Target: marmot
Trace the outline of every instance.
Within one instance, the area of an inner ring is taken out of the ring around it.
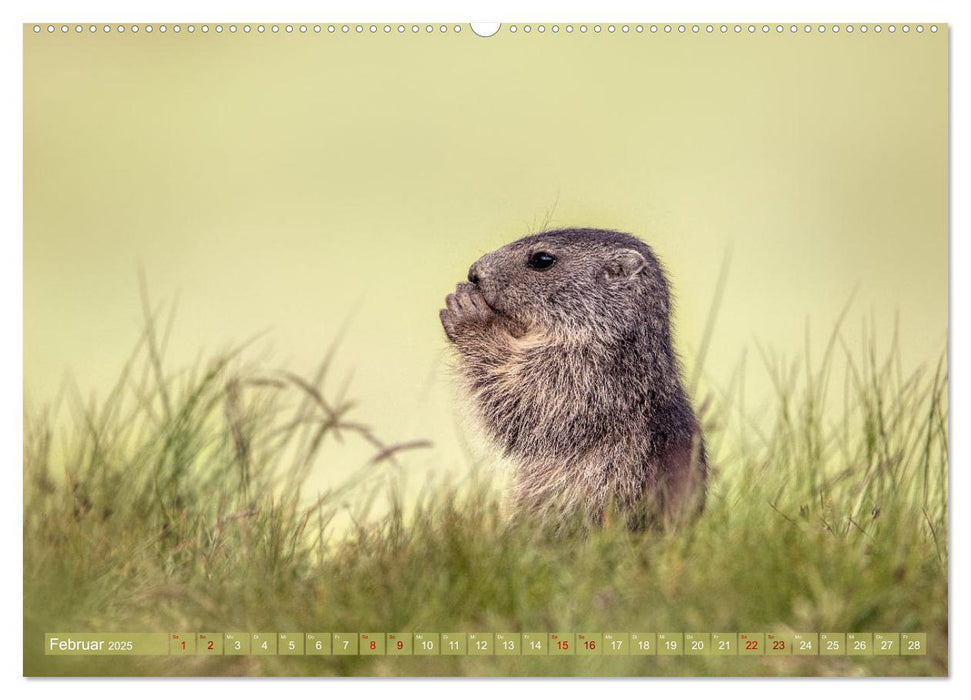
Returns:
[[[560,517],[580,511],[599,522],[608,508],[622,511],[632,527],[676,523],[699,512],[704,504],[707,467],[701,431],[682,382],[680,363],[672,347],[669,286],[661,264],[648,245],[631,235],[610,230],[584,228],[553,230],[524,237],[478,259],[439,313],[446,335],[460,353],[460,374],[489,433],[517,465],[513,497],[521,512]]]

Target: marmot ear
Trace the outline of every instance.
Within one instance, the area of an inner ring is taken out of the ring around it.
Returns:
[[[646,263],[642,254],[635,250],[631,249],[623,249],[612,254],[605,265],[604,270],[604,275],[606,279],[613,281],[621,281],[631,279],[639,273],[644,267]]]

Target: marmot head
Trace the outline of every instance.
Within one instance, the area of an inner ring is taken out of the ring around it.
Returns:
[[[560,229],[524,237],[482,257],[469,269],[468,278],[481,292],[486,302],[500,317],[525,330],[536,330],[550,335],[582,340],[598,338],[604,341],[620,339],[651,330],[668,336],[669,296],[668,287],[661,265],[647,244],[625,233],[598,229]]]

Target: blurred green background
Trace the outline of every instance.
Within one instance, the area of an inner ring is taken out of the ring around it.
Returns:
[[[84,396],[102,395],[115,380],[143,325],[138,276],[141,267],[153,302],[179,301],[167,365],[177,369],[265,332],[246,355],[266,365],[310,372],[344,327],[330,386],[349,380],[357,416],[388,441],[431,438],[436,449],[410,453],[406,461],[420,471],[464,471],[470,461],[463,445],[476,434],[460,411],[437,309],[474,259],[506,242],[547,226],[597,226],[631,231],[651,243],[670,273],[677,300],[676,337],[689,374],[694,371],[721,265],[731,251],[729,272],[704,367],[704,386],[723,386],[755,343],[793,357],[805,349],[807,323],[812,349],[822,346],[852,296],[846,334],[855,339],[867,318],[888,341],[899,314],[901,355],[908,365],[937,360],[947,335],[947,33],[779,34],[521,33],[478,38],[465,27],[461,33],[316,33],[74,34],[24,32],[24,359],[27,408],[44,406],[71,375]],[[373,451],[366,444],[343,446],[317,467],[312,483],[319,487],[339,481]],[[754,407],[770,387],[765,372],[748,371],[746,394]]]

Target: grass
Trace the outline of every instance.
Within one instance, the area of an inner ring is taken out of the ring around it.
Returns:
[[[474,471],[464,483],[428,482],[416,500],[401,497],[408,478],[400,454],[425,443],[386,445],[354,417],[354,407],[342,396],[325,396],[321,389],[329,362],[310,378],[245,366],[239,350],[177,374],[164,368],[164,339],[151,321],[117,383],[101,402],[85,402],[69,391],[48,409],[26,411],[24,443],[24,666],[29,675],[947,675],[948,651],[947,361],[905,374],[893,341],[883,354],[872,340],[852,351],[835,332],[821,360],[787,363],[762,353],[776,393],[768,417],[753,422],[741,405],[741,377],[724,392],[709,395],[703,413],[715,468],[706,511],[694,526],[679,531],[631,533],[616,524],[582,537],[556,537],[506,518],[501,495],[484,474]],[[560,631],[745,631],[927,632],[926,657],[850,657],[392,657],[52,658],[41,654],[45,631],[418,631],[549,632]],[[300,489],[326,441],[365,439],[376,456],[340,486],[314,500]]]

